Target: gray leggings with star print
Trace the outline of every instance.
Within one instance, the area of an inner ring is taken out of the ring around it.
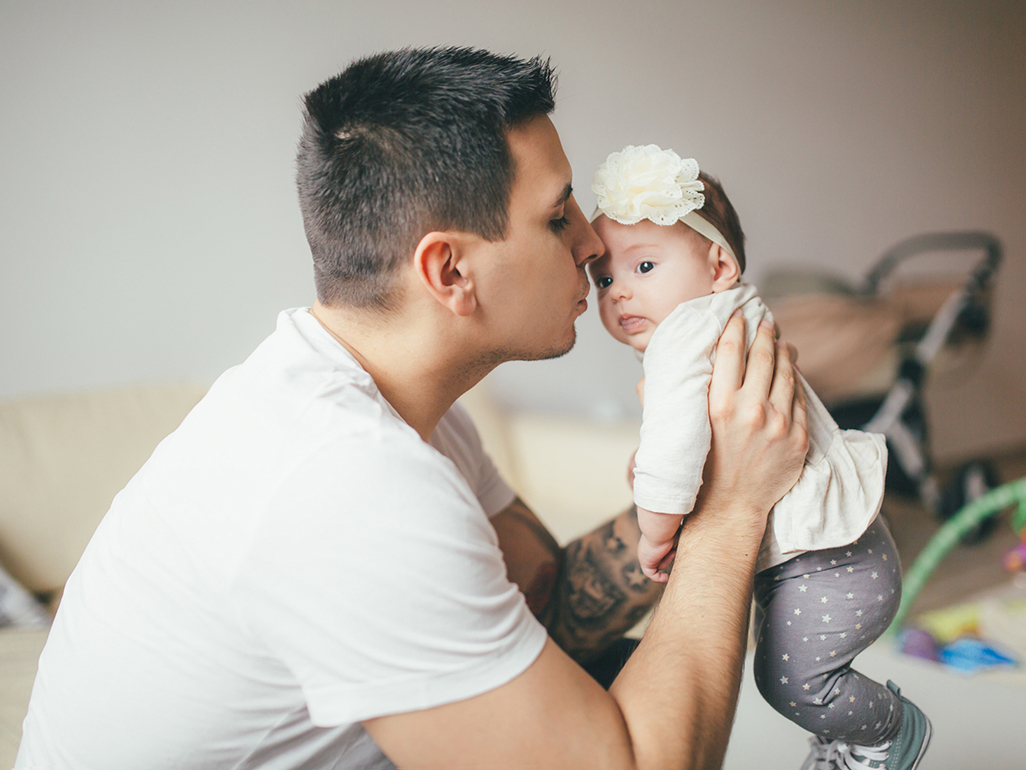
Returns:
[[[766,701],[783,715],[805,729],[822,737],[868,746],[892,739],[900,726],[901,703],[892,691],[851,668],[854,657],[885,631],[897,612],[901,591],[901,570],[895,545],[884,522],[878,517],[854,544],[832,549],[808,552],[757,575],[755,588],[757,644],[754,663],[755,682]]]

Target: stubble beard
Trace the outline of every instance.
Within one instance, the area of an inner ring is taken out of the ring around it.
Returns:
[[[539,350],[534,350],[510,347],[498,348],[482,355],[480,364],[490,370],[503,363],[511,361],[532,361],[556,359],[565,355],[571,351],[576,343],[577,336],[575,324],[571,328],[569,338],[558,344]]]

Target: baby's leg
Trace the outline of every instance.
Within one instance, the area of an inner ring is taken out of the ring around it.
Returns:
[[[864,746],[876,745],[893,738],[900,725],[901,701],[887,688],[850,668],[853,658],[886,630],[895,614],[900,600],[900,566],[894,543],[884,523],[878,518],[861,538],[849,546],[807,553],[758,574],[755,589],[759,613],[754,671],[758,688],[770,705],[804,729],[832,740],[843,740]]]

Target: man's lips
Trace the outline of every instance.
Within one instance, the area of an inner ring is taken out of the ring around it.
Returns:
[[[634,334],[643,331],[648,320],[643,317],[631,315],[621,315],[618,320],[621,327],[627,334]]]
[[[590,291],[590,284],[586,283],[583,288],[583,291],[578,299],[577,304],[579,306],[583,305],[583,308],[581,310],[582,314],[587,308],[588,304],[586,299]]]

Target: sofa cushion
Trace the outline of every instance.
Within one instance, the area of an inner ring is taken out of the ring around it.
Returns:
[[[525,412],[508,416],[508,428],[517,464],[517,489],[525,501],[543,521],[560,543],[565,544],[616,516],[632,504],[632,492],[627,479],[627,466],[633,452],[637,449],[640,421],[633,420],[605,423],[581,417]]]
[[[191,384],[163,384],[19,399],[0,404],[0,561],[19,582],[33,592],[52,592],[61,589],[113,498],[142,465],[159,442],[176,427],[206,391],[204,387]]]

